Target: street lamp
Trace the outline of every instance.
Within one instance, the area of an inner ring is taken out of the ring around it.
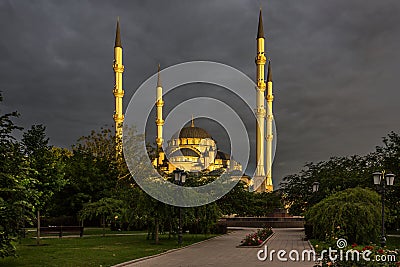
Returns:
[[[314,182],[312,185],[312,192],[314,193],[318,191],[319,189],[319,182]]]
[[[386,186],[392,186],[394,183],[394,179],[395,175],[390,173],[389,174],[385,174],[385,170],[381,172],[374,172],[373,175],[374,184],[376,185],[381,193],[382,197],[381,199],[382,203],[382,209],[381,214],[382,212],[381,232],[381,236],[380,243],[383,248],[386,244],[385,230],[384,221],[384,205],[386,189]]]
[[[173,172],[174,174],[174,180],[175,184],[180,185],[178,186],[183,186],[185,182],[186,177],[186,173],[183,170],[177,169]],[[183,208],[179,207],[179,216],[178,235],[178,245],[182,245],[183,234],[182,231],[182,209]]]

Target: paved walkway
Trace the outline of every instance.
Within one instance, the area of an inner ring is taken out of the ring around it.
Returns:
[[[144,266],[164,266],[168,267],[187,266],[193,267],[202,266],[257,266],[284,267],[288,266],[292,267],[313,266],[314,262],[291,262],[293,261],[284,262],[278,261],[275,253],[273,262],[268,259],[265,261],[258,260],[257,253],[261,248],[237,248],[237,246],[245,235],[256,229],[240,229],[232,232],[226,235],[221,236],[178,250],[143,260],[124,264],[123,267]],[[302,251],[312,249],[307,241],[303,241],[304,233],[304,229],[274,229],[275,235],[266,243],[269,252],[273,249],[277,251],[283,248],[288,254],[290,250],[295,249],[299,251],[300,255]]]

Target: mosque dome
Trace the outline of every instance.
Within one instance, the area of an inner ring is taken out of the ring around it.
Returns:
[[[179,134],[179,138],[199,138],[203,139],[207,138],[211,138],[211,136],[208,132],[203,129],[199,127],[196,127],[192,126],[190,127],[186,127],[182,128]]]

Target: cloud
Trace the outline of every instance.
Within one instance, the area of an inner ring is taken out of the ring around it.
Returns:
[[[31,2],[10,0],[0,2],[0,88],[5,96],[4,109],[17,110],[22,114],[19,123],[28,128],[33,122],[46,124],[52,144],[69,147],[78,138],[105,124],[113,125],[113,79],[112,66],[116,16],[120,16],[126,70],[124,74],[125,107],[138,86],[155,72],[159,61],[163,67],[191,60],[212,60],[230,65],[244,72],[251,77],[255,77],[254,57],[259,4],[254,1],[196,1],[37,1]],[[400,3],[395,0],[378,1],[314,0],[296,1],[282,0],[278,1],[263,1],[264,28],[267,36],[267,54],[272,60],[274,76],[274,109],[278,130],[278,147],[274,170],[274,178],[277,183],[284,175],[298,171],[305,162],[323,160],[335,155],[348,155],[370,152],[390,130],[400,131],[397,79],[400,59]]]

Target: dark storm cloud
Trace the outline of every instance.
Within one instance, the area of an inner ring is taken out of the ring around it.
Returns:
[[[68,147],[79,137],[105,124],[112,125],[113,103],[113,80],[112,66],[116,16],[120,16],[125,70],[124,76],[125,107],[138,86],[155,72],[158,61],[164,67],[191,60],[212,60],[230,65],[244,72],[251,77],[255,77],[254,58],[259,2],[252,1],[23,1],[2,1],[0,5],[0,89],[5,97],[4,110],[18,110],[22,116],[18,123],[26,127],[34,123],[46,124],[52,144]],[[400,132],[398,100],[400,96],[397,79],[400,59],[400,3],[396,0],[375,1],[369,0],[300,0],[262,1],[268,58],[272,59],[275,97],[274,109],[278,132],[278,146],[274,168],[275,182],[287,174],[297,171],[305,162],[323,160],[333,155],[346,155],[370,152],[390,130]]]

